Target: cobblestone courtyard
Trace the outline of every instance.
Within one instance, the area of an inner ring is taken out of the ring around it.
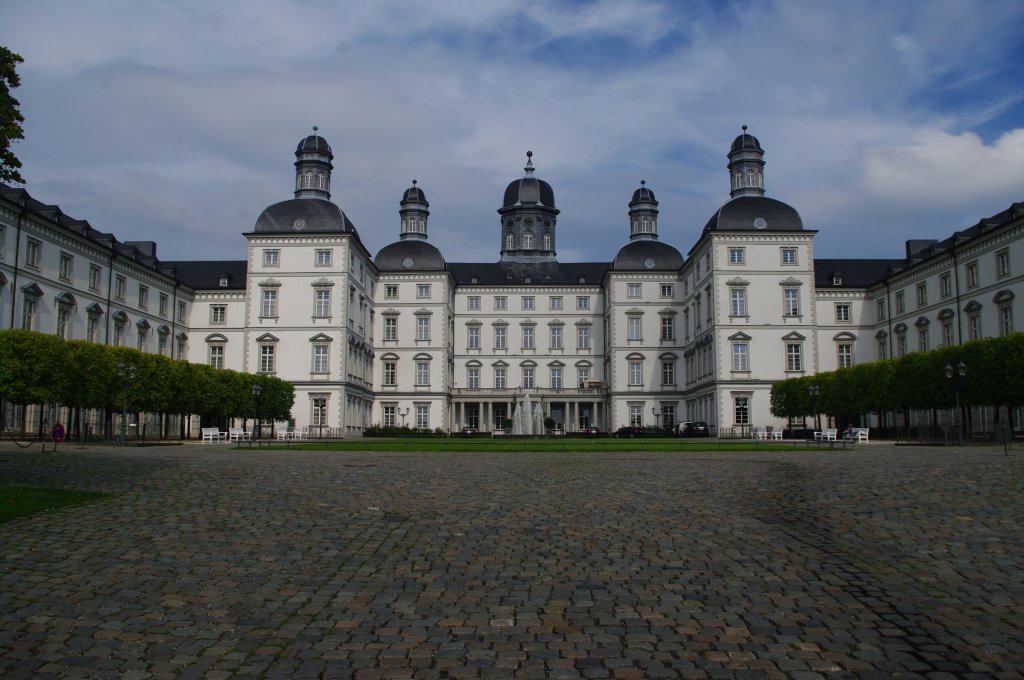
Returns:
[[[1001,448],[923,449],[873,445],[841,452],[513,454],[395,454],[239,451],[218,445],[112,450],[67,445],[56,454],[0,448],[0,482],[113,491],[105,500],[0,525],[0,678],[54,677],[661,678],[1024,678],[1024,451],[1005,456]]]

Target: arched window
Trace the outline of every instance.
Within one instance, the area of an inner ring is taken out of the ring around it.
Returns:
[[[307,171],[304,176],[304,185],[303,183],[304,188],[311,188],[313,185],[313,174],[311,171]]]
[[[641,223],[642,225],[641,232],[645,233],[649,233],[651,231],[650,226],[650,220],[647,218],[643,218]]]
[[[326,176],[321,173],[318,176],[318,188],[322,190],[327,190],[326,180]]]
[[[514,243],[514,238],[511,232],[506,235],[506,250],[512,250]]]
[[[523,249],[528,250],[533,249],[534,245],[534,238],[532,233],[527,233],[523,235]]]
[[[551,250],[551,238],[550,234],[545,233],[543,237],[544,245],[544,250]]]
[[[753,170],[747,170],[747,182],[746,186],[751,187],[755,186],[754,174]]]

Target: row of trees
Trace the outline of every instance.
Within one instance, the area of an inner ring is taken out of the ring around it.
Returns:
[[[955,402],[953,381],[946,376],[946,366],[956,368],[962,361],[966,367],[966,374],[960,381],[960,401],[962,406],[1012,407],[1024,404],[1024,333],[1014,333],[1007,336],[969,342],[960,346],[946,347],[805,377],[786,380],[772,385],[771,410],[774,416],[791,418],[818,413],[843,414],[952,408]]]
[[[261,419],[285,420],[289,418],[294,399],[294,388],[290,383],[274,377],[248,374],[180,361],[123,347],[113,347],[85,341],[64,341],[55,336],[24,330],[0,330],[0,398],[19,405],[42,404],[59,404],[79,409],[103,409],[109,413],[121,411],[125,391],[118,365],[135,366],[136,372],[127,392],[128,413],[199,414],[216,418],[245,418],[253,416],[255,404],[252,385],[260,385],[259,414]]]

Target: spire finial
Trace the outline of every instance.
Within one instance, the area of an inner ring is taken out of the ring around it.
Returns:
[[[745,134],[748,128],[749,127],[745,124],[744,123],[741,127],[744,134]]]
[[[312,128],[313,130],[314,136],[318,136],[317,134],[318,130],[318,126],[314,125]]]
[[[414,179],[412,181],[413,186],[415,187],[417,185],[417,181],[418,180]]]
[[[533,152],[529,150],[527,152],[527,163],[524,169],[528,177],[532,177],[533,170],[534,170],[532,162],[532,158]]]
[[[644,187],[646,183],[646,182],[643,178],[640,183],[641,183],[641,187]]]

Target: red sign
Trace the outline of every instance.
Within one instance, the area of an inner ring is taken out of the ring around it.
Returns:
[[[55,445],[60,443],[64,440],[65,436],[65,429],[63,425],[58,422],[52,429],[51,434],[51,438]]]

